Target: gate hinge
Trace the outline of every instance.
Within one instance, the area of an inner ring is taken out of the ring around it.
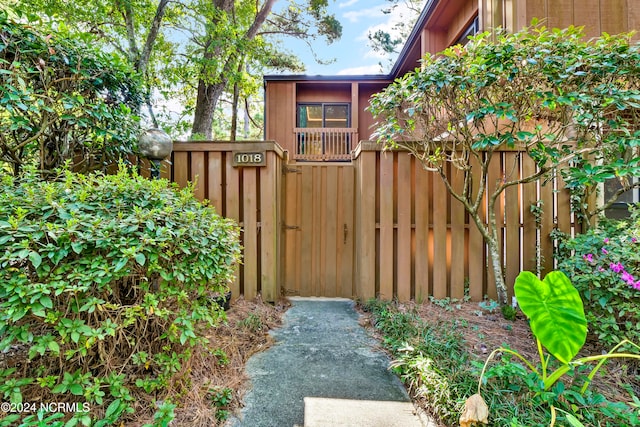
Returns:
[[[283,223],[282,228],[286,230],[297,230],[301,228],[299,226],[295,226],[289,225]]]

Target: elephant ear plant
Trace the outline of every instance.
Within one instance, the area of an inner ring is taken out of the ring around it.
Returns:
[[[536,381],[528,384],[536,384],[536,393],[555,392],[553,386],[565,375],[577,368],[591,363],[595,364],[586,377],[578,393],[583,396],[588,386],[603,363],[610,358],[631,358],[640,359],[640,354],[619,351],[623,346],[640,350],[639,346],[627,340],[620,341],[609,353],[575,358],[585,343],[587,334],[587,324],[582,301],[578,292],[566,275],[560,271],[552,271],[541,280],[533,273],[525,271],[520,273],[515,282],[514,291],[522,312],[529,318],[531,331],[536,339],[539,358],[538,363],[529,360],[514,350],[507,348],[499,348],[493,351],[487,359],[482,370],[478,387],[478,393],[467,401],[467,406],[486,406],[479,395],[489,363],[497,354],[509,354],[521,360],[535,376]],[[550,399],[551,427],[556,421],[556,410],[563,412],[567,423],[574,427],[578,427],[583,425],[574,415],[556,408]],[[461,418],[461,426],[479,422],[487,423],[486,419],[474,419],[468,415],[474,413],[468,407]]]

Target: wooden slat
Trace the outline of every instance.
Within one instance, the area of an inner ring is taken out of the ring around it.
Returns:
[[[313,223],[313,167],[302,167],[301,210],[301,220],[300,224],[301,228],[300,261],[301,270],[300,287],[300,296],[310,296],[312,291],[312,267]]]
[[[519,186],[510,186],[505,191],[505,214],[506,218],[505,237],[505,277],[506,285],[509,291],[509,299],[513,294],[513,285],[517,276],[520,271],[520,213]],[[519,157],[514,153],[505,153],[505,170],[512,171],[513,174],[506,179],[515,180],[519,175]]]
[[[300,219],[298,215],[298,209],[301,205],[300,200],[300,191],[298,183],[301,173],[289,172],[284,174],[284,219],[283,217],[284,251],[283,284],[286,294],[295,293],[299,287],[299,263],[297,257],[299,253]]]
[[[194,191],[194,195],[200,200],[205,200],[206,189],[207,181],[206,183],[205,164],[205,152],[192,152],[191,155],[191,168],[189,180],[195,184]]]
[[[139,158],[139,162],[138,166],[139,172],[141,176],[146,178],[150,178],[151,174],[151,163],[148,159],[144,158]],[[189,166],[185,163],[182,167],[186,169]],[[117,170],[117,165],[115,165],[114,174]],[[187,161],[183,159],[179,159],[180,161],[185,162]]]
[[[326,170],[326,181],[325,188],[326,198],[325,223],[326,225],[322,233],[325,237],[324,256],[324,274],[322,275],[324,279],[324,287],[323,296],[332,297],[336,297],[337,267],[336,250],[338,242],[340,241],[338,226],[337,222],[338,218],[338,175],[339,167],[335,166],[329,166],[325,168]]]
[[[449,196],[440,176],[439,177],[436,173],[432,181],[433,189],[433,296],[438,299],[447,298],[447,260],[446,253],[447,247],[446,243],[447,237],[447,199]]]
[[[243,290],[245,299],[251,299],[255,298],[258,292],[259,281],[258,262],[258,235],[257,212],[257,196],[258,192],[257,183],[257,172],[256,168],[243,168],[242,181],[243,179],[243,209],[244,253],[244,273]]]
[[[537,181],[523,186],[523,236],[522,240],[523,260],[523,270],[536,273],[537,269],[537,247],[538,243],[537,239],[536,222],[535,216],[531,211],[531,206],[538,202],[538,185]],[[524,156],[522,168],[523,176],[529,176],[536,172],[536,168],[534,161],[528,156]]]
[[[558,173],[557,200],[557,209],[558,229],[563,232],[571,234],[571,196],[569,191],[564,188],[566,184],[560,173]]]
[[[174,165],[173,180],[181,187],[186,187],[189,177],[188,172],[188,161],[189,153],[183,152],[175,152],[174,155]]]
[[[342,243],[338,240],[337,245],[340,249],[338,252],[338,275],[338,295],[342,297],[354,297],[353,278],[354,248],[354,234],[355,230],[354,219],[354,171],[353,167],[340,167],[341,175],[339,198],[341,201],[340,218],[338,222],[338,229],[342,223],[343,238]],[[344,234],[346,225],[346,239]]]
[[[359,226],[358,232],[359,244],[356,249],[356,254],[358,254],[359,266],[359,277],[357,278],[356,289],[358,296],[366,300],[376,296],[375,284],[376,280],[376,260],[375,245],[376,225],[375,208],[376,190],[375,185],[376,179],[375,174],[376,152],[364,152],[359,155],[361,160],[358,171],[359,177],[358,183],[360,196],[357,221]]]
[[[601,18],[601,31],[611,34],[615,34],[628,31],[628,17],[627,0],[601,0],[600,6]],[[639,28],[634,28],[632,29],[636,30]],[[632,1],[637,2],[637,0]]]
[[[526,4],[527,26],[533,18],[537,18],[543,20],[548,18],[547,0],[527,0]],[[485,30],[485,28],[482,29]]]
[[[278,283],[276,283],[278,262],[277,253],[278,224],[277,211],[278,205],[276,183],[277,185],[276,174],[280,174],[280,170],[276,171],[277,164],[275,152],[267,152],[267,165],[258,169],[260,176],[260,236],[260,275],[261,295],[264,301],[275,301],[277,294],[277,289]]]
[[[453,298],[463,299],[464,295],[465,268],[464,263],[465,255],[465,213],[464,206],[457,200],[451,198],[451,225],[450,229],[451,235],[451,257],[450,262],[451,266],[450,295]],[[453,167],[450,176],[453,189],[458,193],[462,192],[464,181],[464,172]]]
[[[411,157],[406,153],[398,153],[397,192],[397,220],[398,224],[397,241],[397,277],[396,281],[397,285],[397,297],[399,301],[409,301],[411,298],[411,289],[412,285],[411,280],[411,214],[412,201],[411,168]]]
[[[628,27],[631,31],[631,29],[636,29],[636,30],[640,28],[640,7],[638,7],[638,2],[635,0],[629,0],[629,5],[632,6],[628,8]],[[640,32],[636,32],[633,37],[632,40],[636,42],[640,41]]]
[[[334,237],[335,235],[335,252],[333,255],[335,259],[336,272],[335,283],[335,295],[342,297],[343,295],[343,290],[342,288],[344,283],[343,270],[344,265],[343,258],[345,254],[346,244],[344,241],[344,231],[343,233],[345,223],[344,212],[344,206],[345,200],[342,192],[345,186],[344,181],[345,180],[344,171],[347,168],[338,167],[336,170],[336,183],[335,196],[336,210],[335,221],[336,227]]]
[[[217,213],[222,214],[223,198],[223,192],[222,190],[224,169],[222,163],[222,153],[218,152],[209,152],[206,166],[208,170],[207,177],[208,175],[207,191],[206,198],[209,200],[211,205],[215,207]]]
[[[380,186],[379,190],[380,204],[380,246],[379,255],[380,287],[379,298],[389,300],[393,298],[394,268],[394,237],[394,152],[388,152],[380,154]]]
[[[428,247],[429,221],[430,177],[432,173],[425,171],[420,165],[416,165],[415,172],[415,260],[415,298],[417,302],[426,301],[429,295],[429,255]]]
[[[597,37],[601,35],[600,4],[601,0],[580,0],[577,2],[574,0],[574,25],[579,26],[584,26],[585,33],[588,39],[589,38]]]
[[[238,169],[231,166],[230,152],[226,157],[225,168],[226,182],[225,199],[223,207],[223,215],[228,218],[238,221],[240,220],[240,189]],[[235,298],[240,295],[241,288],[240,283],[240,270],[244,267],[241,265],[238,269],[235,280],[230,286],[233,298]],[[243,249],[243,259],[244,261],[245,253]]]
[[[550,234],[554,227],[554,190],[552,182],[548,182],[546,185],[541,186],[540,191],[543,204],[542,226],[540,240],[540,249],[542,260],[542,275],[545,275],[553,269],[553,246],[550,238]]]
[[[167,159],[166,159],[161,162],[160,177],[163,179],[171,180],[172,166]]]
[[[481,301],[484,295],[484,286],[487,268],[485,257],[485,245],[484,240],[476,224],[470,219],[469,230],[469,236],[468,259],[469,266],[468,270],[469,290],[469,297],[474,301]],[[471,158],[471,163],[473,178],[472,194],[478,194],[481,174],[480,164],[476,158]],[[479,213],[484,223],[486,217],[484,201],[479,208]]]
[[[324,253],[322,249],[322,241],[324,237],[320,231],[323,226],[322,221],[325,208],[324,201],[322,198],[322,173],[323,167],[318,166],[313,168],[312,174],[313,178],[312,195],[312,204],[313,208],[312,215],[313,228],[312,235],[311,271],[312,269],[311,296],[321,295],[321,282],[323,275],[323,266],[321,259]]]
[[[565,28],[574,23],[574,18],[573,14],[574,10],[574,0],[563,0],[554,3],[553,7],[549,8],[549,16],[547,25],[551,28]]]

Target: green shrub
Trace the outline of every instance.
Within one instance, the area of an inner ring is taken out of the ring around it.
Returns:
[[[108,176],[65,173],[57,181],[43,182],[30,174],[18,179],[4,177],[0,197],[0,399],[5,401],[86,402],[90,407],[89,413],[79,411],[73,416],[84,424],[97,420],[96,426],[125,422],[135,416],[152,417],[149,408],[158,407],[155,418],[167,423],[173,412],[170,401],[187,385],[190,354],[208,343],[203,333],[223,320],[224,314],[210,296],[227,291],[240,255],[238,227],[195,199],[191,189],[168,188],[166,180],[146,180],[121,168],[117,174]],[[0,421],[0,425],[15,425],[22,415],[11,414]]]
[[[433,416],[447,425],[455,425],[467,394],[477,386],[477,368],[472,365],[472,360],[460,331],[460,322],[434,322],[421,318],[415,310],[399,310],[395,303],[373,299],[366,302],[362,308],[371,313],[376,328],[382,335],[384,347],[390,351],[394,360],[390,366],[407,386],[414,399],[427,402]]]
[[[566,273],[581,295],[584,303],[587,320],[590,326],[591,337],[596,339],[605,347],[611,347],[626,338],[634,342],[640,342],[640,312],[638,308],[638,298],[640,298],[640,211],[632,209],[631,219],[627,221],[612,221],[602,220],[598,227],[576,237],[562,240],[559,246],[558,261],[558,269]]]

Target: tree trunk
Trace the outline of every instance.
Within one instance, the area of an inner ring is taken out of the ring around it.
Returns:
[[[212,137],[212,131],[213,117],[217,102],[223,91],[227,81],[214,84],[207,84],[202,78],[198,84],[198,88],[195,113],[194,114],[194,120],[191,133],[191,139],[199,139],[210,140]]]
[[[209,84],[206,80],[201,77],[198,83],[198,91],[191,138],[198,138],[211,139],[212,135],[212,129],[213,115],[219,98],[225,89],[229,80],[228,76],[233,68],[234,64],[238,62],[240,57],[245,54],[242,52],[234,52],[227,57],[221,72],[217,77],[215,84]],[[257,14],[254,21],[243,36],[244,40],[251,40],[255,38],[259,29],[264,23],[270,13],[275,0],[267,0]],[[226,11],[230,11],[233,5],[233,1],[227,0],[217,0],[213,3],[221,10]],[[203,70],[202,75],[206,75],[206,70]]]
[[[499,304],[503,306],[507,304],[508,295],[504,277],[501,252],[498,243],[498,233],[496,224],[495,203],[495,199],[502,191],[497,192],[492,195],[488,205],[488,217],[487,232],[485,238],[491,260],[491,265],[493,270],[496,289]]]

